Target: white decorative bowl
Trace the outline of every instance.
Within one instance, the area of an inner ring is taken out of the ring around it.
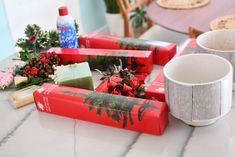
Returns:
[[[228,113],[231,107],[232,101],[232,82],[233,72],[231,64],[225,59],[221,57],[215,55],[207,54],[189,54],[191,55],[186,55],[173,59],[165,65],[163,71],[165,79],[165,95],[171,114],[175,117],[181,120],[190,125],[197,126],[201,126],[208,125],[214,123],[218,119]]]
[[[199,54],[200,53],[205,53],[214,54],[222,57],[226,59],[232,64],[233,70],[233,90],[235,90],[235,30],[223,29],[220,30],[217,30],[209,31],[200,35],[196,40],[197,45]]]

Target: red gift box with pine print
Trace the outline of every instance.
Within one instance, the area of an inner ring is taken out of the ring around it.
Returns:
[[[89,33],[82,35],[79,37],[79,41],[80,47],[91,48],[113,49],[124,49],[145,50],[149,50],[153,52],[153,63],[156,64],[160,65],[164,65],[175,55],[176,51],[176,44],[172,43],[165,42],[159,41],[153,41],[140,39],[134,38],[124,38],[117,36],[103,34],[95,33]]]
[[[152,59],[153,55],[151,51],[137,50],[118,50],[102,49],[98,49],[76,48],[52,48],[45,52],[41,52],[41,54],[50,53],[50,52],[54,52],[58,55],[61,60],[61,64],[64,64],[82,62],[86,61],[90,64],[89,65],[92,70],[97,69],[102,70],[100,71],[105,71],[111,66],[115,65],[119,65],[121,59],[122,63],[123,69],[126,68],[133,70],[134,70],[139,73],[145,73],[149,74],[152,70],[153,66],[153,62]]]
[[[102,124],[111,126],[121,128],[157,135],[161,135],[163,132],[168,122],[168,111],[166,103],[156,101],[120,96],[81,89],[45,83],[39,89],[35,90],[33,94],[35,103],[38,110],[39,111],[68,117]]]

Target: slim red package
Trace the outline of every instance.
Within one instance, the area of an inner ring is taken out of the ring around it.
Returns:
[[[39,111],[68,117],[92,122],[98,123],[115,127],[122,128],[157,135],[163,134],[163,132],[168,122],[168,111],[166,103],[143,99],[133,98],[102,93],[82,89],[63,86],[53,85],[55,84],[44,83],[39,89],[35,90],[33,94],[35,103],[38,110]]]
[[[76,48],[52,48],[45,52],[41,52],[42,54],[45,53],[55,52],[60,58],[62,64],[71,63],[82,62],[86,61],[88,62],[91,69],[98,69],[102,71],[106,71],[110,66],[121,64],[119,60],[122,60],[122,64],[123,68],[128,68],[134,70],[139,73],[149,73],[151,72],[153,67],[153,63],[152,58],[153,54],[151,51],[129,50],[118,50],[100,49],[96,49]]]
[[[175,55],[176,51],[176,45],[175,43],[171,43],[159,41],[153,41],[140,39],[134,38],[124,38],[117,36],[95,33],[89,33],[82,35],[79,37],[79,41],[80,47],[91,48],[113,49],[124,49],[145,50],[151,50],[153,53],[153,63],[156,64],[160,65],[164,65]]]
[[[147,87],[145,91],[146,97],[146,99],[155,99],[159,101],[165,102],[165,98],[164,83],[164,75],[162,71],[151,84]],[[196,40],[194,39],[188,39],[183,45],[181,50],[178,51],[174,57],[174,58],[180,56],[184,54],[194,53],[196,45]]]

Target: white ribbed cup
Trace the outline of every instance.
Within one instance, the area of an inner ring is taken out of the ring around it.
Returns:
[[[225,59],[221,57],[215,55],[207,54],[191,54],[178,57],[172,60],[165,65],[163,71],[165,79],[165,93],[166,101],[169,105],[170,113],[175,117],[181,120],[190,125],[197,126],[201,126],[208,125],[215,122],[218,119],[228,113],[231,108],[232,100],[232,82],[233,72],[231,64]]]
[[[223,29],[219,29],[221,30],[215,30],[204,33],[197,37],[196,41],[199,53],[205,53],[214,54],[222,57],[226,59],[232,64],[233,70],[233,75],[235,75],[235,30]],[[233,76],[233,90],[235,90],[235,76]]]

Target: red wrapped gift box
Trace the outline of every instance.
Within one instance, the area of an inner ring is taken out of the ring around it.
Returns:
[[[158,135],[162,134],[168,122],[168,111],[166,103],[155,101],[114,95],[96,92],[77,88],[68,87],[45,83],[38,89],[33,93],[36,106],[38,110],[42,112],[46,112],[59,115],[88,121],[107,125],[151,134]]]
[[[147,87],[145,91],[146,97],[146,99],[155,99],[160,101],[165,102],[164,82],[164,75],[162,71],[151,84]],[[188,39],[184,44],[182,47],[182,49],[178,51],[174,57],[174,58],[184,54],[193,53],[194,53],[193,51],[195,50],[196,44],[196,40],[194,39]]]
[[[176,44],[159,41],[150,41],[141,39],[133,38],[124,38],[117,36],[113,36],[104,34],[94,33],[89,33],[83,35],[79,37],[79,41],[80,47],[91,48],[113,49],[124,49],[145,50],[151,50],[153,53],[153,59],[154,64],[164,65],[175,55],[176,51]]]
[[[134,70],[139,73],[150,73],[152,70],[153,66],[152,55],[153,55],[151,51],[129,50],[117,50],[99,49],[95,49],[75,48],[51,48],[46,52],[42,52],[40,53],[45,53],[54,52],[60,57],[61,61],[62,64],[67,63],[71,63],[88,61],[89,64],[91,69],[107,70],[109,66],[113,66],[113,61],[111,65],[108,64],[109,61],[112,60],[117,64],[119,65],[119,59],[123,60],[122,61],[123,66],[127,65],[127,68]],[[97,60],[101,60],[102,61],[98,64],[97,65]],[[115,58],[110,58],[110,57],[114,57]]]

